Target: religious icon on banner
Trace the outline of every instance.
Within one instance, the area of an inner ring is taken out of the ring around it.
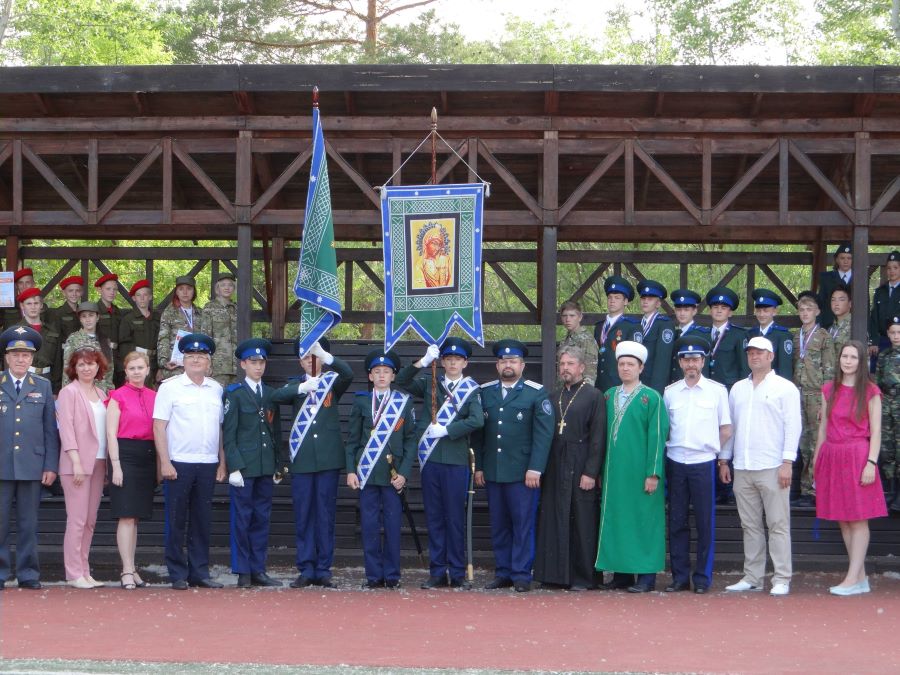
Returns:
[[[412,275],[408,285],[411,291],[434,288],[451,288],[455,285],[457,256],[456,247],[456,235],[457,223],[455,217],[450,216],[443,218],[408,218],[410,233],[409,241],[416,243],[411,256],[412,264],[409,270]]]

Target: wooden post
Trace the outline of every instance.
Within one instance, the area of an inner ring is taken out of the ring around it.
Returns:
[[[558,198],[559,132],[554,130],[544,132],[542,176],[542,188],[543,220],[540,268],[542,283],[541,295],[539,299],[542,351],[542,382],[547,390],[551,391],[555,386],[556,378],[556,358],[557,288]]]
[[[252,274],[252,253],[253,237],[250,222],[250,209],[252,181],[252,131],[240,131],[236,151],[236,188],[235,219],[237,227],[238,258],[237,301],[237,338],[239,342],[250,338],[252,333],[251,308],[253,275]]]
[[[272,241],[272,300],[270,308],[272,323],[272,338],[279,340],[284,339],[284,330],[286,321],[287,305],[287,263],[285,255],[285,241],[283,237],[275,237]]]
[[[6,239],[6,270],[14,272],[18,269],[19,255],[19,240],[18,236],[8,236]]]
[[[868,132],[856,132],[855,137],[856,142],[855,163],[855,185],[854,190],[857,221],[854,225],[852,248],[853,252],[852,273],[852,305],[851,338],[867,343],[867,337],[869,262],[868,246],[869,242],[869,227],[871,216],[871,152]]]

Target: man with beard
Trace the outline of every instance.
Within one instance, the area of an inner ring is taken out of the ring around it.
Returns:
[[[564,587],[574,591],[596,588],[594,565],[597,543],[599,511],[599,477],[606,448],[606,421],[603,394],[585,379],[584,352],[576,346],[565,346],[559,353],[559,380],[564,383],[554,393],[551,399],[555,412],[555,431],[543,482],[538,520],[535,571],[536,580],[547,585]]]

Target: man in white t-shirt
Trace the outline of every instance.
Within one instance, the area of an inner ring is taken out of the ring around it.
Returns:
[[[205,588],[221,588],[222,584],[210,579],[208,566],[212,500],[215,482],[225,481],[226,469],[221,430],[223,417],[222,388],[216,380],[206,377],[215,348],[213,339],[201,333],[190,333],[179,340],[178,347],[184,355],[184,373],[161,384],[154,407],[154,436],[164,483],[165,505],[168,525],[165,543],[165,558],[173,590],[186,590],[190,585]],[[188,549],[185,554],[185,535]]]

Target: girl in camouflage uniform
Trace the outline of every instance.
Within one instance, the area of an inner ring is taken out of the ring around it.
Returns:
[[[160,326],[156,358],[159,369],[157,373],[157,380],[161,381],[181,374],[185,371],[182,366],[171,360],[173,347],[184,334],[193,333],[205,333],[201,312],[194,304],[196,296],[196,286],[194,278],[189,276],[181,276],[176,278],[176,283],[171,304],[165,308],[160,318]],[[183,331],[181,336],[178,331]]]
[[[66,340],[63,346],[63,354],[62,363],[67,364],[72,353],[79,349],[90,347],[102,352],[108,363],[112,363],[113,352],[108,338],[97,333],[97,326],[100,311],[97,302],[83,302],[78,305],[78,317],[81,325],[81,329],[71,334]],[[106,393],[114,389],[113,380],[113,368],[108,368],[98,384]],[[71,381],[64,370],[62,376],[62,386],[66,386]]]
[[[204,306],[202,313],[204,332],[215,340],[216,350],[211,362],[211,377],[224,387],[234,382],[237,369],[233,352],[236,348],[237,330],[236,320],[237,308],[233,298],[235,290],[235,276],[229,272],[224,272],[217,275],[214,287],[215,298]]]

